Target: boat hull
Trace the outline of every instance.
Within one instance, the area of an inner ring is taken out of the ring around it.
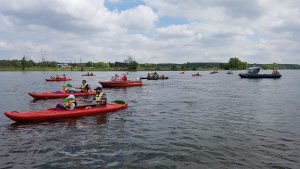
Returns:
[[[44,79],[48,82],[52,82],[63,81],[69,81],[73,79],[67,78],[56,78],[54,79]]]
[[[42,92],[38,93],[34,92],[29,92],[28,94],[34,98],[39,99],[49,99],[64,98],[68,97],[70,94],[74,95],[76,97],[83,96],[81,97],[86,96],[94,95],[97,93],[95,92],[90,92],[88,93],[84,92],[68,93],[64,93],[48,92]]]
[[[44,110],[25,112],[4,112],[5,115],[12,120],[19,122],[25,122],[44,121],[57,119],[68,118],[85,116],[110,112],[116,111],[122,109],[126,109],[128,105],[128,103],[122,104],[111,103],[106,106],[103,106],[95,107],[95,105],[90,105],[78,106],[77,109],[73,110],[56,110],[56,108],[52,108]]]
[[[109,87],[107,88],[112,87],[129,87],[142,86],[143,84],[143,82],[141,81],[133,81],[127,80],[129,81],[102,81],[98,82],[103,86],[101,87]]]
[[[151,78],[145,77],[141,77],[140,79],[154,80],[163,80],[168,79],[168,77],[160,78],[153,78],[149,77]]]
[[[281,78],[281,75],[279,74],[253,74],[241,73],[238,75],[242,78],[251,78],[255,79],[262,78]]]

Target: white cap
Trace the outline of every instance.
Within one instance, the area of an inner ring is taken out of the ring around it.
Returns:
[[[74,95],[70,95],[66,98],[69,99],[76,99]]]

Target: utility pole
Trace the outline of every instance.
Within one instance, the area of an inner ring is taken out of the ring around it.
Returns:
[[[44,59],[45,50],[43,49],[41,50],[42,64],[42,69],[44,72],[45,62],[45,57]]]
[[[84,70],[81,62],[81,57],[80,60],[80,66],[82,72]]]

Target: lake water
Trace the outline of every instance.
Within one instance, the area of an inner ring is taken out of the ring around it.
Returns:
[[[23,124],[15,123],[0,113],[0,168],[146,168],[288,168],[299,168],[300,164],[300,70],[286,70],[280,72],[284,76],[280,79],[240,79],[238,75],[239,71],[234,71],[234,75],[227,75],[225,71],[212,75],[207,72],[199,72],[203,77],[192,77],[190,72],[183,74],[176,72],[159,72],[169,76],[169,80],[150,81],[144,80],[144,86],[139,87],[112,89],[104,89],[110,101],[117,99],[128,101],[129,105],[127,110],[73,119],[64,119],[48,122]],[[56,91],[64,84],[80,85],[82,79],[86,79],[91,86],[96,87],[99,80],[109,79],[116,72],[94,72],[97,77],[81,77],[82,72],[62,72],[74,80],[67,82],[46,82],[44,79],[58,72],[0,72],[1,87],[0,92],[0,107],[2,112],[36,110],[53,107],[58,103],[62,103],[63,99],[45,100],[33,100],[27,93],[31,91]],[[129,72],[128,78],[133,79],[146,75],[148,72]]]

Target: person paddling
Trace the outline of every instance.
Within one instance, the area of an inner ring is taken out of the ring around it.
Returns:
[[[76,109],[77,105],[76,99],[74,95],[69,95],[68,97],[63,100],[65,100],[67,101],[63,104],[65,105],[59,104],[57,104],[56,107],[57,110],[72,110]]]
[[[113,81],[118,81],[119,79],[119,77],[116,73],[114,77],[112,80]]]
[[[63,93],[69,93],[69,88],[67,86],[63,86],[62,90],[60,91]]]
[[[95,101],[97,105],[104,106],[106,106],[107,102],[107,97],[105,93],[104,94],[101,87],[97,87],[95,90],[96,92],[96,96],[95,94],[94,101]]]
[[[77,89],[81,89],[81,92],[87,92],[91,91],[91,89],[87,82],[85,81],[87,80],[82,80],[82,86],[79,88],[75,88]]]

